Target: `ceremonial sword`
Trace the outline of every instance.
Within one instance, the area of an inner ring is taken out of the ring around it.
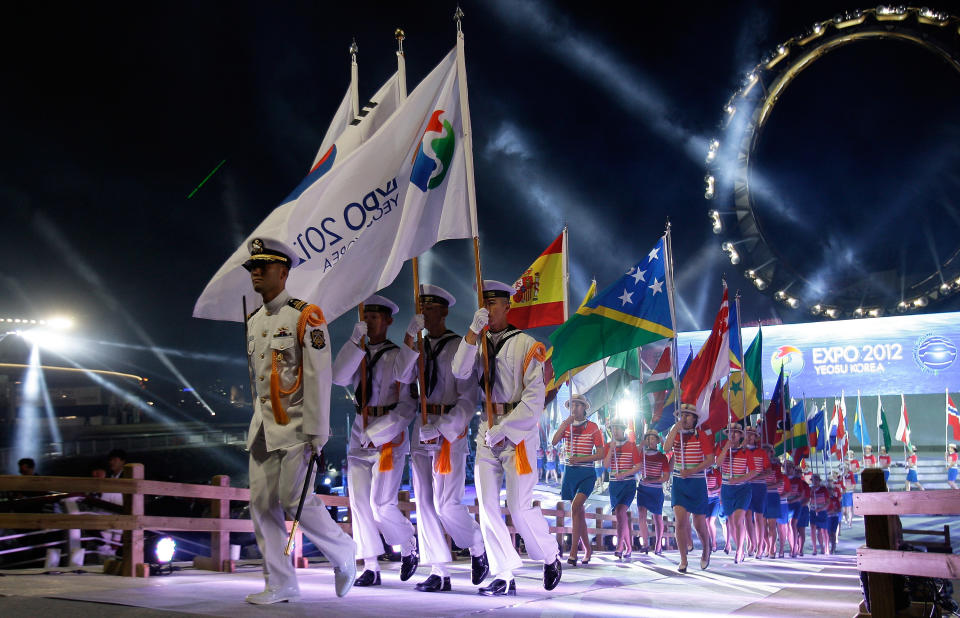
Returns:
[[[307,472],[298,506],[286,547],[284,553],[285,556],[289,556],[293,549],[295,536],[298,528],[303,508],[313,474],[314,467],[319,459],[319,454],[313,453],[310,459]]]

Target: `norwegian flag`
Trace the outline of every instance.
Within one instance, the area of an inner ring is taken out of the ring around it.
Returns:
[[[956,440],[960,440],[960,413],[955,405],[952,401],[951,397],[947,393],[946,404],[946,410],[947,426],[952,429],[952,439]]]

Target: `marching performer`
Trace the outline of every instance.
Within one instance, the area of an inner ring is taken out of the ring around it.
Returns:
[[[593,555],[585,519],[584,504],[595,486],[597,478],[594,462],[604,458],[604,443],[602,431],[597,424],[587,419],[590,403],[583,394],[573,394],[564,405],[570,410],[570,414],[563,420],[552,438],[551,442],[554,446],[562,440],[566,442],[567,463],[561,483],[561,499],[571,501],[572,536],[570,553],[567,563],[576,567],[580,545],[583,544],[585,556],[580,564],[587,565]]]
[[[384,551],[380,535],[391,545],[401,545],[401,581],[405,581],[413,575],[419,563],[414,527],[398,508],[398,492],[409,447],[407,428],[413,419],[411,407],[397,407],[400,387],[412,382],[417,353],[406,346],[397,346],[387,338],[387,331],[399,307],[384,296],[373,295],[364,302],[364,319],[355,325],[351,336],[338,353],[333,366],[333,383],[354,388],[357,409],[348,446],[348,486],[354,539],[357,543],[357,554],[364,562],[364,570],[354,584],[358,586],[381,585],[380,571],[377,557]],[[407,330],[415,334],[423,325],[421,316],[414,316]],[[370,338],[365,350],[360,346],[363,336]],[[361,377],[362,362],[366,358],[365,377]],[[365,380],[366,392],[361,392],[360,386]]]
[[[856,488],[858,472],[860,471],[860,463],[853,456],[853,451],[849,451],[848,456],[851,459],[841,468],[842,474],[840,486],[842,489],[841,506],[843,523],[848,528],[852,528],[853,514],[853,494]]]
[[[821,482],[820,474],[813,474],[811,478],[810,495],[810,518],[811,538],[813,545],[813,555],[817,555],[817,548],[819,543],[821,553],[826,555],[828,544],[828,521],[827,510],[829,499],[829,493],[826,487]]]
[[[513,524],[522,537],[529,557],[543,562],[543,586],[548,591],[558,586],[562,574],[558,546],[540,510],[532,505],[532,491],[537,479],[533,469],[539,438],[538,422],[543,411],[545,391],[543,376],[544,346],[525,333],[509,325],[507,319],[513,287],[498,281],[483,281],[484,307],[476,311],[470,329],[458,346],[452,365],[454,377],[489,382],[495,423],[491,428],[485,418],[479,426],[475,469],[475,484],[480,506],[480,524],[494,582],[477,592],[486,596],[515,595],[516,589],[512,571],[523,566],[500,511],[500,488],[506,480],[506,500]],[[481,335],[489,355],[489,367],[484,367],[477,361],[484,358],[478,345]]]
[[[752,458],[757,475],[751,482],[751,498],[747,521],[747,532],[750,540],[748,553],[759,557],[764,547],[764,539],[765,519],[764,515],[766,498],[766,483],[763,475],[770,466],[770,461],[765,451],[759,447],[760,441],[757,427],[747,426],[745,430],[745,445]]]
[[[766,491],[764,511],[765,527],[763,557],[777,558],[775,546],[778,529],[778,522],[782,517],[780,506],[779,479],[782,475],[779,462],[772,446],[768,444],[762,447],[770,464],[761,476],[766,484]]]
[[[794,546],[793,551],[794,557],[798,556],[803,557],[804,552],[806,529],[810,523],[810,511],[809,507],[810,493],[810,487],[804,479],[802,469],[798,466],[791,466],[788,470],[790,481],[790,492],[787,497],[791,515],[791,525],[793,529]]]
[[[874,468],[878,466],[877,457],[873,454],[871,446],[867,445],[863,447],[864,452],[862,464],[863,468]]]
[[[680,407],[680,417],[668,433],[664,444],[665,450],[673,449],[674,465],[672,487],[672,501],[676,524],[676,536],[681,558],[677,571],[686,573],[688,547],[693,546],[689,515],[693,515],[694,527],[702,543],[701,569],[708,568],[710,561],[710,543],[705,518],[709,509],[706,485],[705,470],[714,464],[713,438],[697,427],[707,418],[707,410],[698,410],[694,404],[683,402]]]
[[[654,551],[656,555],[662,554],[664,535],[663,510],[664,496],[663,485],[670,477],[673,463],[659,449],[661,438],[656,430],[648,429],[645,433],[641,456],[640,479],[637,490],[638,515],[642,537],[642,552],[647,553],[651,547],[647,517],[648,512],[652,516],[655,534]]]
[[[892,463],[892,459],[890,455],[888,455],[885,446],[879,446],[878,465],[883,471],[885,484],[889,482],[890,471],[889,469]]]
[[[719,451],[717,457],[722,476],[721,497],[722,507],[728,518],[728,537],[736,545],[734,564],[744,562],[747,538],[746,517],[752,493],[750,482],[756,475],[754,460],[742,445],[744,433],[743,428],[739,423],[729,423],[727,432],[728,438]]]
[[[712,552],[717,551],[716,532],[716,523],[720,524],[721,530],[725,538],[725,552],[729,554],[729,538],[725,522],[727,518],[723,512],[720,495],[722,484],[722,475],[720,469],[716,464],[707,470],[707,480],[708,502],[709,510],[706,519],[707,528]]]
[[[445,535],[449,535],[458,547],[469,549],[472,559],[472,581],[474,585],[480,584],[489,572],[480,527],[462,503],[465,486],[468,429],[475,412],[477,387],[475,381],[454,379],[450,363],[462,337],[446,328],[445,320],[449,310],[456,302],[451,294],[438,286],[423,284],[420,288],[420,303],[427,335],[423,340],[424,381],[427,403],[427,424],[422,422],[419,394],[414,387],[402,390],[398,407],[403,417],[416,416],[411,446],[411,465],[412,481],[417,503],[417,531],[420,559],[431,566],[431,576],[416,585],[417,591],[434,592],[451,590],[449,566],[453,559]],[[415,349],[416,339],[408,333],[404,343]]]
[[[629,510],[637,493],[637,487],[635,476],[641,466],[641,457],[636,444],[626,438],[626,423],[618,418],[607,424],[611,434],[611,441],[607,443],[604,464],[610,475],[609,492],[611,507],[617,518],[617,536],[618,544],[615,555],[620,562],[631,562],[633,536]],[[644,548],[649,543],[645,539]]]
[[[923,491],[924,487],[919,483],[917,469],[918,459],[916,446],[910,444],[909,449],[909,454],[906,459],[907,473],[905,487],[905,491],[911,491],[912,485],[916,485],[919,490]]]
[[[246,596],[246,601],[253,604],[269,604],[299,599],[296,574],[290,558],[284,555],[287,538],[285,515],[296,513],[303,486],[313,487],[314,476],[307,477],[311,459],[320,452],[329,437],[331,374],[329,335],[326,322],[320,308],[290,297],[284,286],[291,267],[296,267],[295,253],[282,243],[268,239],[255,239],[249,244],[250,257],[243,265],[250,273],[253,289],[263,298],[263,305],[246,318],[248,366],[253,386],[253,414],[248,433],[250,493],[250,512],[258,546],[264,559],[265,591]],[[334,566],[336,594],[342,597],[351,589],[355,575],[355,543],[331,517],[321,500],[311,491],[304,503],[299,522],[300,528]]]
[[[945,457],[947,472],[947,482],[950,487],[954,489],[959,489],[956,482],[958,477],[958,448],[956,444],[950,444]]]

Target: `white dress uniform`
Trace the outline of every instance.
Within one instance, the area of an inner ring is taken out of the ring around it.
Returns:
[[[495,424],[502,429],[506,439],[493,449],[486,445],[487,422],[483,411],[478,433],[475,472],[475,483],[480,506],[480,523],[491,571],[498,579],[512,580],[511,571],[523,565],[500,511],[500,488],[506,478],[506,500],[513,524],[522,537],[529,556],[548,565],[556,561],[560,550],[539,508],[532,506],[532,490],[537,481],[536,452],[540,442],[538,424],[544,406],[545,388],[543,377],[542,354],[535,354],[535,346],[543,347],[535,339],[520,330],[509,328],[499,333],[483,335],[490,341],[491,360],[495,365],[495,377],[491,387],[491,397],[497,409]],[[477,381],[484,372],[480,347],[461,340],[452,364],[453,373],[456,378]],[[516,445],[523,443],[531,472],[522,475],[517,472],[515,459]]]
[[[462,338],[449,330],[438,338],[427,336],[424,340],[425,371],[428,411],[427,419],[450,444],[450,473],[442,474],[435,471],[435,463],[440,454],[440,445],[422,445],[419,439],[422,422],[419,399],[412,398],[409,388],[401,394],[399,406],[412,409],[409,413],[416,418],[412,439],[411,462],[412,478],[417,504],[417,531],[421,563],[432,564],[434,575],[449,576],[445,566],[453,560],[443,532],[448,533],[458,547],[469,548],[472,556],[481,556],[485,551],[479,526],[462,502],[465,488],[466,459],[468,454],[467,431],[476,409],[478,388],[475,379],[455,379],[452,373],[452,360]]]
[[[264,575],[268,590],[297,589],[296,574],[290,558],[283,555],[287,540],[285,514],[295,515],[312,453],[309,436],[318,436],[323,440],[328,439],[331,378],[331,357],[327,324],[307,325],[301,342],[297,342],[297,324],[307,303],[293,299],[285,290],[248,317],[247,347],[248,359],[254,387],[253,414],[248,432],[249,470],[251,495],[250,511],[258,546],[264,558]],[[309,492],[300,519],[300,528],[336,568],[353,562],[355,550],[355,542],[334,522],[318,495]],[[271,375],[274,351],[280,351],[277,369],[281,389],[288,390],[297,383],[298,369],[302,366],[301,383],[295,392],[280,399],[289,419],[288,424],[280,425],[275,418],[271,396]]]
[[[403,556],[414,550],[410,542],[414,535],[414,527],[398,507],[398,493],[406,458],[410,448],[407,428],[413,419],[411,407],[396,407],[400,390],[413,381],[417,352],[405,346],[397,346],[388,340],[378,344],[368,345],[366,353],[350,340],[338,352],[333,369],[333,380],[335,384],[357,388],[360,383],[361,360],[367,355],[368,381],[368,426],[364,430],[362,415],[358,412],[353,424],[348,447],[348,485],[353,528],[353,537],[357,544],[357,557],[364,559],[366,570],[379,571],[376,559],[383,551],[380,533],[389,545],[401,545]],[[391,470],[382,471],[379,464],[382,446],[391,443],[393,465]]]

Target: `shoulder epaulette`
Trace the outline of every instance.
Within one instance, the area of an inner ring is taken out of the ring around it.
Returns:
[[[264,306],[262,305],[250,313],[246,316],[246,320],[248,321]]]
[[[292,298],[288,300],[287,304],[291,307],[301,312],[310,304],[305,301],[298,299]]]

